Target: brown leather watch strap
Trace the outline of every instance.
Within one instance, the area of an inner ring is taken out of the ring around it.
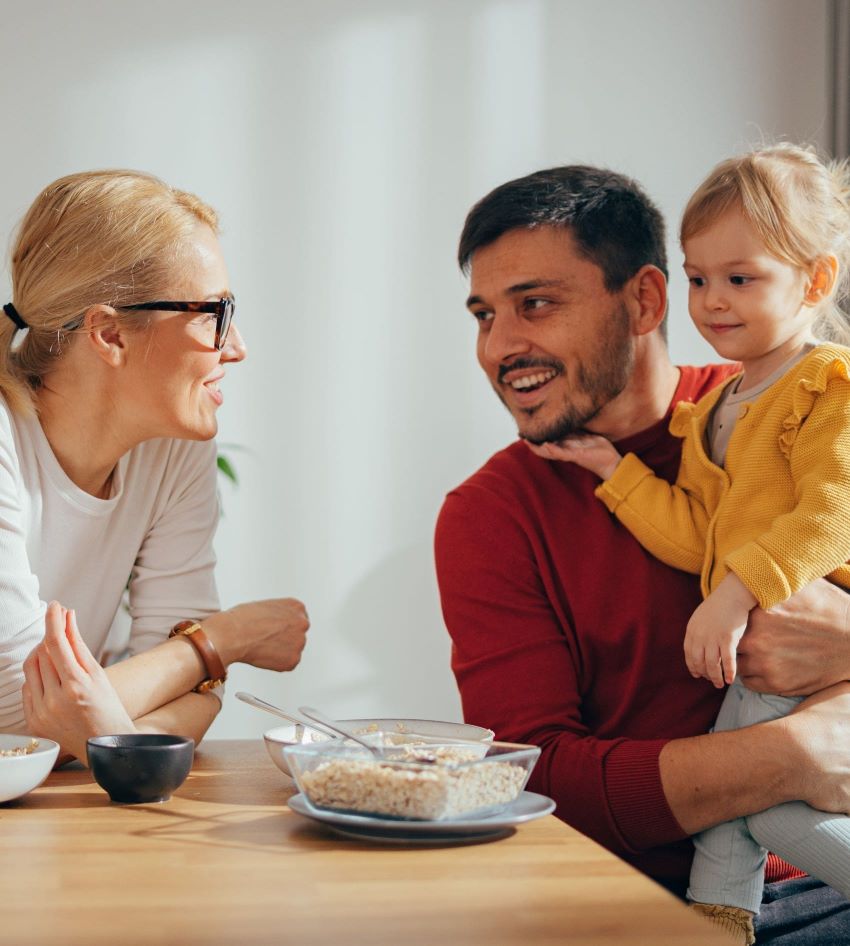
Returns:
[[[171,629],[169,637],[184,636],[195,646],[208,673],[208,678],[194,688],[195,692],[203,693],[215,687],[221,686],[227,678],[227,672],[215,647],[199,623],[189,620],[185,620],[178,623]]]

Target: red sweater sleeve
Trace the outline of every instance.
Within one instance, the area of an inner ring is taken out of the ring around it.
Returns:
[[[529,533],[527,522],[504,500],[485,490],[450,493],[445,502],[437,524],[435,541],[436,563],[444,617],[453,642],[452,661],[467,721],[493,728],[499,739],[535,744],[543,751],[528,787],[555,798],[559,817],[616,853],[627,855],[680,840],[686,836],[671,813],[661,787],[658,758],[666,739],[596,738],[583,716],[580,686],[581,646],[569,628],[569,617],[556,614],[539,563],[546,546]]]

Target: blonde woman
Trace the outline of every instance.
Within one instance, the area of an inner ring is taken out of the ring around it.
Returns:
[[[11,259],[12,300],[0,312],[0,731],[23,731],[58,740],[67,752],[85,761],[86,738],[98,734],[140,731],[181,733],[200,740],[220,709],[220,686],[230,664],[240,661],[275,670],[290,670],[298,663],[309,623],[302,604],[290,598],[254,602],[219,611],[212,544],[218,516],[215,437],[226,368],[243,360],[247,350],[232,320],[235,306],[219,241],[216,212],[204,202],[149,175],[131,171],[100,171],[71,175],[52,183],[38,196],[20,224]],[[127,659],[104,670],[98,663],[129,576],[130,627]]]

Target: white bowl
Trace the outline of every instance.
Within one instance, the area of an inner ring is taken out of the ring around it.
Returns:
[[[37,746],[30,754],[10,756],[0,755],[0,803],[20,797],[40,785],[51,771],[60,749],[57,742],[39,737]],[[31,743],[32,737],[24,735],[14,735],[0,734],[0,751],[25,747]]]
[[[402,718],[360,718],[339,721],[358,734],[369,735],[375,734],[423,736],[431,740],[460,740],[471,742],[491,743],[495,737],[492,730],[470,724],[445,721]],[[270,757],[276,766],[290,778],[291,773],[283,751],[286,747],[300,744],[307,745],[330,740],[325,734],[301,726],[300,739],[296,739],[295,725],[287,724],[264,732],[264,741]]]

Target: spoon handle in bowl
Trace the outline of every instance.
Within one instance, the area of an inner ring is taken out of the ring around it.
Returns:
[[[297,711],[310,720],[318,723],[325,728],[334,730],[336,733],[361,745],[368,749],[373,755],[379,758],[383,758],[383,753],[380,748],[372,744],[337,721],[333,720],[314,708],[307,706],[300,706]]]
[[[293,723],[297,726],[315,730],[334,739],[339,738],[339,733],[325,726],[319,725],[307,720],[301,719],[258,697],[243,691],[239,691],[234,695],[242,701]]]

